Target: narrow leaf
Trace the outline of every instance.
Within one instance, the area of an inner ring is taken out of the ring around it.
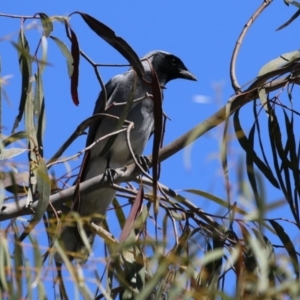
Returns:
[[[291,258],[295,273],[298,279],[299,279],[299,263],[297,253],[294,247],[294,244],[286,233],[281,225],[277,222],[273,220],[269,220],[269,221],[273,227],[284,246]]]
[[[4,93],[4,89],[2,89],[2,86],[3,84],[1,80],[2,78],[0,77],[0,134],[2,134],[3,127],[2,120],[2,93]],[[0,75],[1,75],[2,70],[2,66],[1,55],[0,57]]]
[[[282,25],[278,28],[275,30],[278,31],[286,27],[290,24],[298,17],[299,17],[300,13],[300,9],[298,9],[289,20]],[[285,0],[285,1],[287,5],[287,0]],[[289,0],[288,2],[290,2]]]
[[[39,68],[41,73],[43,72],[45,65],[46,67],[47,61],[48,45],[47,38],[44,36],[42,36],[41,41],[41,46],[42,52],[41,63],[39,63]]]
[[[35,95],[34,96],[34,113],[36,122],[37,134],[37,140],[39,147],[41,157],[42,155],[43,157],[43,138],[46,124],[45,115],[45,105],[43,87],[42,77],[41,75],[40,68],[38,68],[36,75]]]
[[[61,51],[63,55],[66,59],[68,71],[68,76],[71,77],[73,73],[74,69],[73,62],[73,58],[71,53],[65,44],[59,39],[53,36],[50,36],[50,38],[54,41]]]
[[[226,208],[228,208],[228,202],[212,194],[205,192],[201,190],[189,189],[187,189],[182,191],[186,192],[191,193],[205,198],[214,202]],[[246,215],[247,213],[246,211],[236,206],[235,209],[235,211],[243,215]]]
[[[80,51],[79,46],[76,34],[74,32],[71,28],[69,28],[71,35],[71,52],[73,60],[73,72],[71,78],[71,95],[74,103],[77,107],[79,104],[78,89],[79,73],[79,69]]]
[[[19,155],[27,151],[28,151],[28,149],[20,148],[11,148],[7,149],[2,149],[0,152],[0,160],[8,159]]]
[[[22,241],[24,240],[36,225],[41,219],[46,210],[48,206],[51,192],[51,184],[47,170],[46,165],[43,159],[41,159],[40,158],[38,167],[36,171],[36,180],[37,180],[36,184],[39,197],[38,203],[35,210],[32,218],[29,225],[25,228],[24,232],[20,235],[19,240]]]
[[[144,195],[143,186],[141,185],[134,201],[134,203],[131,210],[129,215],[125,223],[119,239],[121,241],[119,242],[124,242],[126,240],[130,233],[133,228],[134,223],[139,214],[140,214],[142,206]]]
[[[28,138],[28,134],[24,131],[19,131],[21,132],[17,132],[9,136],[2,141],[1,142],[3,147],[6,147],[12,143],[16,141],[21,139]]]
[[[125,40],[121,38],[116,36],[114,31],[104,24],[100,22],[96,19],[87,14],[80,12],[76,12],[81,16],[89,27],[98,35],[102,38],[113,47],[122,55],[125,57],[135,70],[139,76],[143,78],[144,70],[142,63],[137,55],[131,47]]]
[[[35,15],[39,15],[41,19],[41,21],[44,31],[45,36],[48,37],[53,30],[53,25],[51,19],[44,13],[38,13]]]
[[[32,221],[39,221],[42,217],[47,208],[49,201],[51,190],[51,186],[49,177],[46,165],[43,159],[40,159],[39,164],[37,171],[38,176],[37,177],[37,191],[38,189],[39,198],[38,203],[33,216]]]
[[[157,183],[159,179],[159,173],[160,168],[159,161],[159,152],[161,145],[162,140],[163,124],[163,119],[162,98],[162,94],[158,78],[152,65],[152,88],[154,108],[153,107],[154,121],[154,135],[152,151],[152,155],[153,177],[153,187],[154,207],[154,211],[157,215],[159,206],[159,202],[156,196],[157,194]]]
[[[267,73],[277,70],[278,68],[283,66],[296,60],[299,60],[300,56],[300,51],[298,50],[296,50],[279,56],[279,57],[273,60],[272,60],[263,66],[260,70],[258,74],[258,76],[261,76]]]
[[[16,172],[0,172],[0,180],[5,188],[9,186],[14,186],[12,185],[18,184],[22,186],[25,185],[27,186],[28,185],[29,177],[27,170],[26,172],[14,173]]]
[[[123,211],[122,207],[117,199],[118,198],[114,198],[112,202],[112,204],[114,208],[115,214],[119,223],[121,229],[122,228],[123,228],[126,221],[125,215]]]
[[[273,185],[274,187],[279,188],[279,185],[276,179],[273,174],[272,170],[259,158],[253,148],[249,146],[249,141],[244,132],[241,126],[239,118],[239,110],[237,110],[234,115],[234,127],[236,135],[241,146],[247,154],[250,150],[251,151],[252,159],[253,160],[255,164],[259,169]]]
[[[27,98],[27,93],[29,92],[31,85],[29,80],[31,75],[31,64],[29,59],[30,55],[29,52],[30,52],[28,43],[24,34],[23,30],[21,30],[19,34],[18,47],[20,48],[19,53],[19,60],[20,70],[22,75],[21,94],[20,102],[19,107],[19,113],[15,120],[12,131],[12,133],[14,133],[20,122],[22,118],[24,112],[26,100]]]

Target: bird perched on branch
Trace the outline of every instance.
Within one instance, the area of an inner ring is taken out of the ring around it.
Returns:
[[[154,130],[154,124],[152,88],[153,70],[155,70],[160,86],[163,87],[170,81],[179,78],[196,81],[196,77],[188,71],[183,62],[176,56],[163,51],[153,51],[144,56],[141,60],[145,71],[144,78],[139,78],[133,69],[112,78],[105,86],[106,92],[106,100],[104,91],[101,92],[95,105],[94,114],[102,112],[106,101],[106,106],[105,113],[118,117],[120,117],[128,100],[132,102],[125,119],[134,123],[134,127],[130,132],[130,142],[134,155],[141,156],[148,140]],[[87,180],[101,174],[105,173],[107,168],[116,169],[132,163],[132,155],[129,149],[126,139],[126,131],[118,134],[110,148],[103,154],[103,149],[107,143],[107,139],[95,144],[89,151],[85,158],[83,167],[81,174],[80,182]],[[73,209],[77,211],[82,217],[92,216],[90,220],[98,224],[102,221],[100,215],[105,215],[107,209],[114,197],[116,192],[113,188],[101,188],[81,198]],[[62,233],[61,238],[62,245],[72,259],[75,255],[81,264],[88,258],[89,252],[83,241],[76,225],[65,227]],[[119,120],[107,117],[103,117],[94,122],[90,127],[86,145],[88,146],[100,138],[115,131]],[[87,226],[83,226],[89,243],[92,244],[95,236]],[[55,258],[56,262],[62,263],[61,257],[57,252]],[[133,101],[133,99],[141,99],[137,101]],[[94,216],[98,213],[98,217]]]

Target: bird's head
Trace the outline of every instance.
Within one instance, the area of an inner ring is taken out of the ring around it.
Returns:
[[[196,77],[189,71],[181,60],[181,59],[174,55],[173,54],[157,50],[159,51],[154,51],[150,52],[141,59],[144,63],[145,61],[144,65],[148,70],[150,61],[157,74],[160,82],[163,84],[165,84],[170,81],[179,78],[196,81]]]

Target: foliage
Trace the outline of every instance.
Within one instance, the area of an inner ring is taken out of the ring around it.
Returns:
[[[24,297],[46,299],[49,293],[46,281],[50,276],[55,295],[58,291],[61,299],[70,299],[70,280],[81,295],[86,299],[147,299],[280,299],[284,297],[298,299],[300,295],[299,278],[299,255],[292,233],[298,231],[300,222],[299,199],[300,194],[299,177],[300,145],[295,130],[300,112],[296,108],[294,87],[300,80],[299,70],[300,50],[284,54],[263,66],[254,80],[243,88],[239,84],[235,74],[236,58],[246,33],[259,15],[273,1],[264,1],[243,29],[233,52],[230,71],[234,94],[223,108],[191,130],[160,150],[157,143],[150,158],[154,168],[154,180],[134,163],[125,170],[118,169],[114,178],[114,186],[128,202],[126,206],[120,204],[120,197],[116,198],[113,203],[115,218],[122,231],[118,241],[110,230],[110,224],[104,220],[101,227],[91,223],[91,227],[105,242],[105,258],[91,257],[85,266],[71,263],[59,243],[58,235],[66,221],[75,220],[81,234],[85,240],[83,228],[89,221],[70,211],[70,201],[77,190],[73,187],[65,188],[70,178],[66,176],[58,179],[49,171],[53,166],[79,156],[90,149],[86,148],[69,158],[61,159],[64,152],[90,125],[98,116],[94,116],[82,122],[48,162],[44,160],[43,141],[46,121],[45,116],[45,90],[43,82],[43,72],[49,65],[47,59],[48,43],[53,42],[60,50],[66,60],[72,100],[76,106],[79,102],[78,91],[80,58],[84,59],[92,66],[100,85],[104,87],[99,71],[100,64],[94,62],[81,49],[75,32],[71,27],[69,17],[74,14],[79,14],[90,29],[123,55],[139,76],[143,76],[144,71],[138,56],[126,41],[119,37],[107,26],[85,13],[75,12],[67,17],[50,17],[41,12],[31,17],[20,17],[22,21],[17,41],[9,39],[18,54],[22,83],[19,110],[10,137],[1,136],[0,152],[1,170],[1,202],[0,219],[7,227],[0,233],[0,280],[1,298],[20,299]],[[225,125],[222,139],[221,156],[226,185],[227,198],[223,199],[197,188],[184,191],[180,194],[160,183],[155,184],[159,169],[156,162],[167,159],[221,123]],[[237,184],[239,188],[236,195],[232,195],[230,187],[233,183],[228,174],[228,141],[231,116],[235,134],[246,157],[246,162],[240,161],[237,167]],[[38,19],[43,29],[38,45],[32,54],[26,35],[25,23],[29,19]],[[227,213],[214,216],[199,208],[188,199],[189,194],[215,203]],[[283,201],[268,206],[265,199],[263,178],[282,192]],[[287,205],[291,213],[291,219],[266,219],[267,211],[277,205]],[[82,183],[79,189],[83,193],[110,184],[102,175]],[[35,234],[35,228],[43,226],[48,238],[48,249],[44,249]],[[65,27],[70,46],[55,35],[54,26],[59,22]],[[23,173],[18,170],[17,158],[25,151],[28,155],[28,168]],[[253,123],[249,132],[243,129],[242,110],[253,115]],[[256,205],[244,207],[231,200],[236,197],[253,200]],[[60,253],[65,263],[63,268],[53,262],[53,254],[56,250]],[[31,219],[26,228],[19,229],[22,215],[30,215]],[[5,94],[6,77],[0,77],[0,97]],[[235,291],[228,296],[225,285],[232,285]],[[137,183],[139,188],[129,183],[124,187],[116,184],[130,181]],[[279,29],[286,27],[299,15],[299,11],[291,19]],[[28,147],[21,147],[18,141],[26,139]],[[17,130],[24,118],[24,130]],[[300,5],[294,1],[286,1],[287,4]],[[126,219],[128,205],[132,209]],[[2,18],[11,16],[0,14]],[[158,192],[155,198],[152,191]],[[267,155],[267,148],[272,150]]]

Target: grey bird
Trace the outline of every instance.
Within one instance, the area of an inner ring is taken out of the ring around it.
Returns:
[[[116,106],[110,104],[115,103],[125,103],[130,99],[134,83],[136,79],[136,86],[133,99],[137,99],[152,93],[152,86],[146,82],[152,82],[152,67],[155,71],[162,88],[170,81],[179,78],[196,81],[196,77],[188,71],[183,62],[176,56],[163,51],[152,51],[145,55],[141,60],[145,71],[144,80],[138,77],[133,69],[112,78],[105,86],[107,94],[107,109],[105,113],[117,116],[120,116],[124,109],[124,105]],[[106,154],[101,155],[103,148],[107,141],[107,139],[96,144],[90,151],[84,168],[82,172],[81,181],[84,181],[104,173],[108,167],[112,169],[120,168],[133,162],[126,140],[126,132],[118,135],[110,149]],[[153,97],[145,97],[143,100],[132,103],[131,107],[125,119],[135,123],[130,133],[130,141],[134,154],[138,156],[142,155],[147,142],[154,130],[153,101]],[[107,209],[114,198],[116,191],[111,188],[101,188],[80,199],[80,203],[76,208],[80,216],[105,215]],[[61,241],[64,248],[69,254],[70,260],[74,254],[79,263],[84,263],[88,257],[89,253],[82,240],[76,226],[65,227],[61,236]],[[88,146],[101,137],[113,132],[116,127],[118,121],[110,118],[100,118],[90,126],[86,145]],[[94,109],[94,115],[103,111],[103,106],[105,102],[105,96],[103,90],[99,96]],[[84,228],[90,244],[92,245],[95,235],[88,228]],[[60,255],[56,252],[55,259],[57,263],[63,263]],[[93,217],[91,220],[97,224],[101,224],[101,218]]]

